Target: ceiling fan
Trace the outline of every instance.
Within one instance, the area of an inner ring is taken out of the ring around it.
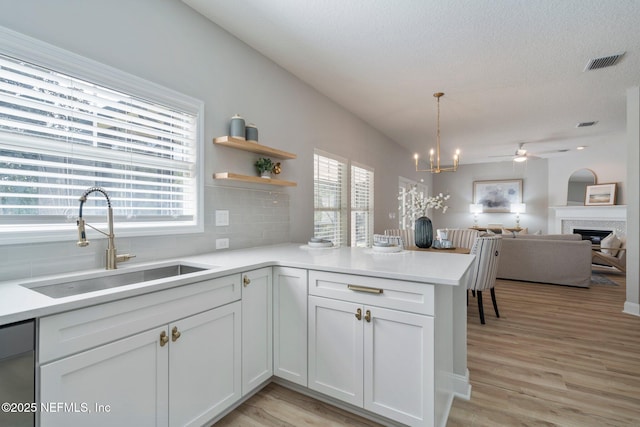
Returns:
[[[494,155],[488,157],[512,157],[512,161],[517,162],[524,162],[530,159],[539,159],[540,157],[524,148],[525,143],[520,143],[517,149],[513,155]],[[570,151],[567,149],[562,149],[558,150],[554,150],[536,153],[539,154],[554,153],[559,152],[563,152]]]

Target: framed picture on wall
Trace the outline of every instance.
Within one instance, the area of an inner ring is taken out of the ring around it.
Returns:
[[[511,203],[522,203],[522,189],[523,179],[513,179],[511,180],[474,181],[473,186],[473,198],[474,204],[481,204],[483,207],[483,212],[510,212]]]
[[[610,183],[606,184],[589,185],[586,187],[585,206],[600,206],[613,205],[615,204],[616,188],[616,183]]]

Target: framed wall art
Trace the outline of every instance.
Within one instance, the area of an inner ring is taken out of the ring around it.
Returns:
[[[616,190],[616,183],[605,184],[589,185],[586,187],[585,206],[602,206],[613,205],[615,204]]]
[[[513,179],[511,180],[474,181],[473,186],[473,203],[483,205],[483,212],[510,212],[511,203],[522,203],[522,191],[523,179]]]

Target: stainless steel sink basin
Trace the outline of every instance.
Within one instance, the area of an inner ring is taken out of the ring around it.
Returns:
[[[26,285],[25,286],[32,290],[53,298],[61,298],[91,292],[108,289],[165,278],[184,275],[208,269],[179,263],[166,266],[152,267],[137,271],[125,271],[121,273],[112,274],[101,276],[76,280],[72,280],[39,286],[34,287]]]

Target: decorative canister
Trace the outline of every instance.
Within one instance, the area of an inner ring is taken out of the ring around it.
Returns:
[[[258,130],[255,124],[250,123],[246,125],[246,140],[249,141],[258,143]]]
[[[245,120],[240,115],[236,114],[231,118],[230,123],[230,136],[235,138],[245,140]]]
[[[433,230],[432,221],[428,217],[424,216],[415,220],[415,243],[417,247],[422,248],[427,248],[431,247],[433,239]]]

